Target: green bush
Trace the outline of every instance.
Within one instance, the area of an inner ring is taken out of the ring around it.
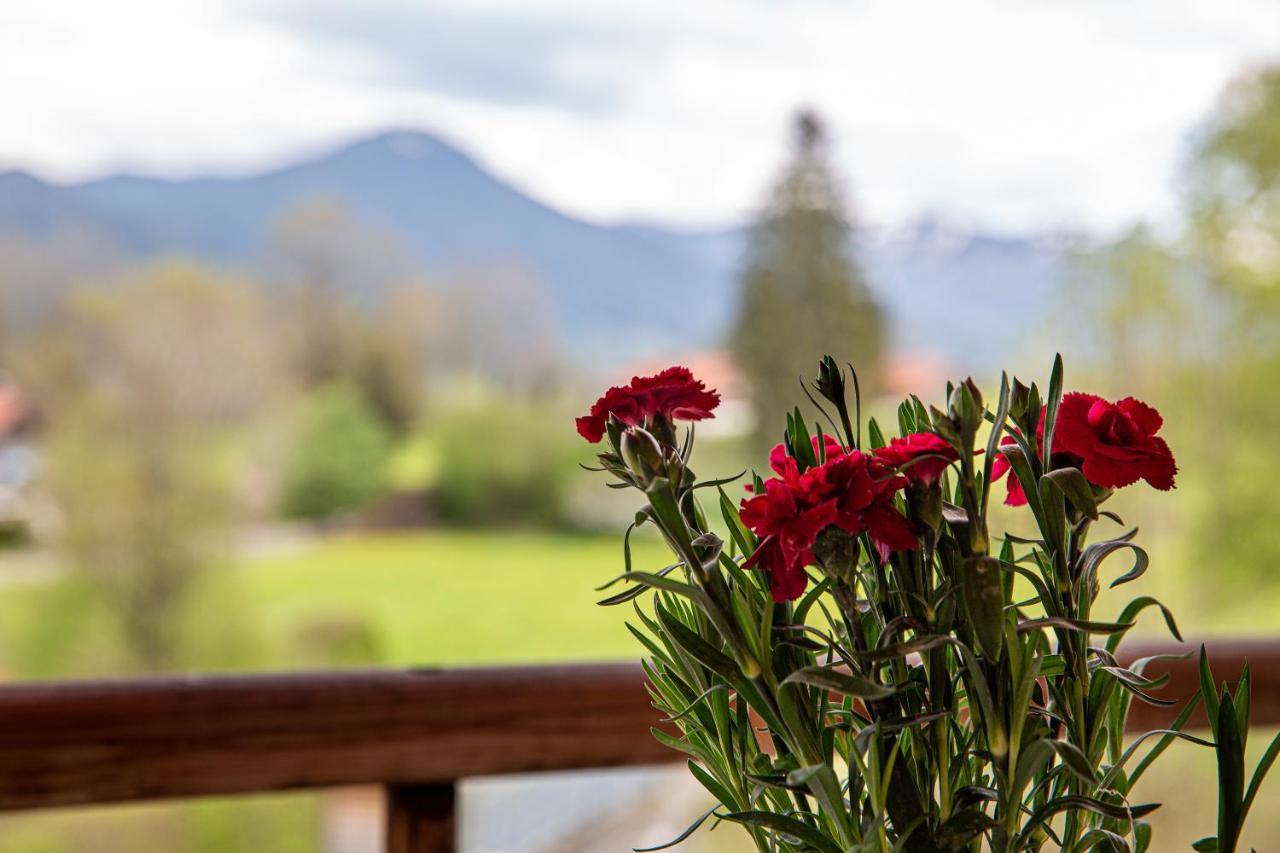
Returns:
[[[337,386],[319,393],[308,405],[285,474],[282,503],[284,514],[295,518],[320,519],[364,508],[387,489],[387,464],[392,449],[387,429],[357,391],[345,386]]]
[[[533,406],[475,406],[443,415],[435,425],[439,455],[435,496],[441,521],[470,526],[508,526],[512,525],[558,527],[567,524],[565,508],[569,482],[580,455],[578,447],[567,439],[573,432],[565,430],[565,419]]]

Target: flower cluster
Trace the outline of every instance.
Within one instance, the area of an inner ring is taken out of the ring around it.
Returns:
[[[912,550],[917,544],[915,529],[894,505],[894,495],[910,482],[931,483],[956,453],[936,444],[932,435],[918,433],[873,456],[854,450],[846,450],[830,436],[813,439],[814,453],[821,462],[802,471],[799,461],[787,455],[784,445],[775,446],[770,456],[770,467],[777,476],[764,483],[764,493],[744,500],[739,513],[743,523],[763,540],[744,566],[766,570],[775,602],[795,599],[803,593],[807,584],[806,567],[814,563],[813,543],[829,525],[853,535],[867,533],[883,562],[893,550]],[[894,473],[898,465],[905,466],[904,474]]]
[[[603,438],[609,415],[629,426],[643,426],[659,416],[669,422],[677,420],[696,421],[712,417],[712,413],[720,402],[719,394],[713,390],[707,390],[704,383],[695,379],[687,367],[673,366],[653,376],[647,377],[633,377],[629,385],[611,387],[592,407],[588,415],[576,419],[577,432],[588,441],[596,444]]]
[[[1016,850],[1089,848],[1090,842],[1151,833],[1139,820],[1157,805],[1131,802],[1133,778],[1116,772],[1151,731],[1127,745],[1120,738],[1133,697],[1164,704],[1144,691],[1160,687],[1118,645],[1144,609],[1159,608],[1173,637],[1182,640],[1167,608],[1147,594],[1119,608],[1117,622],[1100,621],[1100,564],[1111,554],[1130,549],[1136,560],[1108,589],[1142,576],[1150,559],[1129,532],[1090,542],[1120,518],[1097,508],[1114,490],[1143,480],[1159,490],[1172,489],[1177,470],[1156,411],[1131,397],[1113,403],[1090,394],[1063,392],[1063,365],[1055,358],[1046,388],[1002,376],[998,397],[989,405],[973,380],[948,384],[943,409],[910,397],[897,410],[897,438],[862,416],[858,388],[828,355],[805,393],[833,433],[812,435],[800,408],[788,415],[784,440],[769,454],[769,479],[754,478],[740,504],[724,493],[729,479],[699,480],[690,466],[694,431],[679,436],[675,421],[710,418],[720,398],[679,366],[608,391],[577,424],[585,439],[604,442],[597,469],[645,498],[624,541],[626,571],[605,586],[625,585],[599,602],[614,607],[653,591],[634,631],[650,651],[645,666],[655,707],[680,729],[683,739],[659,738],[694,756],[693,772],[720,801],[719,819],[746,825],[761,853],[807,850]],[[1006,477],[1010,505],[1033,503],[1034,539],[991,529],[991,478]],[[1235,762],[1218,800],[1243,815],[1238,714],[1245,697],[1216,736],[1220,759]],[[630,530],[652,524],[676,560],[656,573],[631,565]],[[1202,690],[1211,717],[1235,699]],[[982,790],[984,795],[960,805],[958,791]],[[1144,765],[1157,755],[1173,732],[1149,750]],[[806,593],[813,570],[823,581]]]
[[[807,587],[806,567],[815,563],[814,544],[825,529],[832,526],[853,535],[867,534],[883,563],[892,551],[915,549],[917,532],[895,505],[895,495],[905,487],[931,488],[960,454],[950,442],[933,432],[918,432],[896,438],[870,454],[844,447],[829,435],[813,439],[814,456],[820,463],[805,468],[779,443],[769,457],[774,477],[764,483],[764,492],[743,500],[740,513],[743,523],[763,540],[744,566],[766,570],[775,601],[797,599]],[[1163,423],[1156,410],[1131,397],[1112,404],[1092,394],[1070,393],[1063,396],[1056,421],[1051,467],[1076,467],[1098,489],[1116,489],[1143,479],[1161,491],[1173,488],[1176,465],[1166,442],[1156,435]],[[710,418],[721,399],[685,367],[674,366],[650,377],[634,377],[627,386],[611,387],[576,424],[579,434],[592,443],[602,440],[610,416],[627,426],[651,427],[656,419],[694,421]],[[1011,475],[1005,503],[1016,507],[1027,503],[1021,482]],[[1012,466],[1002,452],[993,462],[993,481],[1004,477]],[[1036,437],[1038,447],[1043,443],[1045,411],[1042,406]],[[1001,447],[1015,443],[1014,436],[1005,435]]]
[[[1167,443],[1156,435],[1164,421],[1155,409],[1131,397],[1112,403],[1094,395],[1076,392],[1063,395],[1055,425],[1051,463],[1054,468],[1077,467],[1089,482],[1100,489],[1115,489],[1130,485],[1141,479],[1158,490],[1173,489],[1177,466]],[[1006,502],[1010,506],[1024,506],[1028,500],[1017,477],[1010,477]],[[1011,467],[1007,459],[1002,453],[996,459],[992,470],[994,480],[1003,477]],[[1042,408],[1036,436],[1037,449],[1043,446],[1045,412]],[[1016,442],[1012,436],[1005,436],[1000,444],[1007,446]]]

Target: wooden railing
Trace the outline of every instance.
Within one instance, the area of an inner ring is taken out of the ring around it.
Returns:
[[[0,811],[370,784],[387,788],[386,845],[394,853],[454,850],[456,782],[472,776],[664,763],[678,758],[648,734],[658,717],[645,692],[642,671],[635,663],[451,670],[365,671],[294,674],[155,678],[0,686]],[[1254,673],[1253,723],[1280,725],[1280,640],[1222,640],[1208,643],[1216,675],[1234,681],[1246,656]],[[1198,684],[1194,659],[1153,664],[1148,673],[1169,672],[1172,680],[1160,695],[1180,699],[1192,696]],[[1143,731],[1168,722],[1176,711],[1135,703],[1129,725]],[[1123,656],[1127,661],[1152,654],[1185,651],[1191,646],[1132,642]]]

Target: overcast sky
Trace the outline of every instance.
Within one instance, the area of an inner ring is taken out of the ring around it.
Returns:
[[[80,0],[3,0],[0,4],[0,167],[23,167],[65,181],[125,168],[170,176],[244,172],[325,150],[359,135],[392,126],[431,129],[458,143],[499,175],[565,211],[597,220],[635,219],[693,225],[740,221],[757,204],[785,149],[787,118],[797,106],[812,105],[826,115],[836,137],[835,152],[861,219],[890,226],[927,213],[1011,232],[1052,227],[1109,229],[1139,217],[1166,219],[1176,207],[1177,176],[1192,134],[1227,81],[1244,67],[1280,57],[1280,4],[1272,0],[957,0],[929,3],[900,0],[649,0],[621,4],[602,0],[351,0]]]

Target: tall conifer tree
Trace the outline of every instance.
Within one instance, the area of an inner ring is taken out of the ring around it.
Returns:
[[[826,136],[819,116],[806,110],[795,119],[794,152],[750,236],[738,314],[732,337],[733,355],[752,386],[757,445],[764,449],[779,440],[784,413],[798,392],[797,379],[814,375],[820,354],[829,353],[855,366],[865,395],[877,385],[885,334],[883,316],[852,256],[850,223],[829,161]]]

